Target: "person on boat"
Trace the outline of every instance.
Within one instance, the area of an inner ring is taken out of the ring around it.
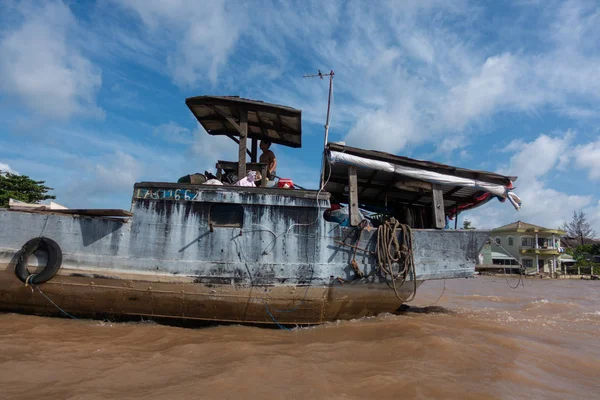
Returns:
[[[260,148],[262,152],[259,158],[259,162],[262,163],[267,164],[267,179],[273,180],[276,174],[276,170],[277,162],[276,157],[272,150],[270,150],[271,142],[267,140],[261,140],[260,144]]]

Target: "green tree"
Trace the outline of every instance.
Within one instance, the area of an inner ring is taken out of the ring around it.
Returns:
[[[44,185],[45,181],[36,181],[24,175],[19,175],[7,172],[0,171],[0,208],[7,208],[9,203],[9,198],[30,203],[38,203],[41,201],[49,199],[55,199],[56,197],[52,195],[48,195],[47,192],[54,189]]]
[[[566,253],[572,256],[576,261],[576,266],[579,268],[583,267],[585,268],[590,267],[590,274],[597,273],[600,271],[600,267],[597,263],[595,264],[591,258],[595,255],[600,255],[600,244],[596,243],[597,244],[590,244],[580,245],[576,247],[571,249],[567,249]]]
[[[589,238],[594,238],[596,233],[591,227],[588,221],[584,212],[581,209],[578,214],[576,210],[573,213],[573,218],[571,222],[564,222],[560,229],[567,232],[567,236],[575,238],[575,237],[580,238],[581,244],[582,245],[586,244],[585,243],[584,239]]]
[[[462,229],[469,230],[473,230],[477,228],[473,227],[471,221],[467,220],[469,219],[464,219],[463,224],[463,225]]]

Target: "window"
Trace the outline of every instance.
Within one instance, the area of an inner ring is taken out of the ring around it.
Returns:
[[[508,237],[508,246],[512,246],[514,245],[514,241],[513,237]]]
[[[243,223],[244,211],[242,206],[238,204],[216,203],[211,205],[209,213],[209,225],[216,227],[226,227],[239,228],[243,227]]]
[[[521,238],[521,246],[526,247],[533,247],[534,245],[534,239],[535,238],[526,236]]]
[[[533,268],[533,259],[522,259],[522,264],[524,268]]]
[[[500,237],[496,237],[495,240],[496,245],[500,246],[501,244],[501,239]]]

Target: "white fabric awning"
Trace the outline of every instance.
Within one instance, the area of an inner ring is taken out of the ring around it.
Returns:
[[[425,170],[399,165],[384,161],[374,160],[346,153],[335,151],[329,151],[329,160],[333,163],[342,163],[359,167],[387,172],[409,177],[436,184],[451,186],[457,186],[468,187],[488,192],[502,198],[508,198],[517,211],[521,206],[521,200],[505,186],[473,179],[466,178]]]

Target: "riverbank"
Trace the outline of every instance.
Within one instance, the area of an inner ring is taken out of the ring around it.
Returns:
[[[555,276],[551,276],[548,274],[542,274],[528,275],[512,273],[485,272],[484,272],[478,272],[476,276],[483,276],[506,277],[518,278],[521,277],[527,279],[568,279],[591,280],[598,280],[600,283],[600,276],[598,275],[571,274],[567,275],[561,274]]]

